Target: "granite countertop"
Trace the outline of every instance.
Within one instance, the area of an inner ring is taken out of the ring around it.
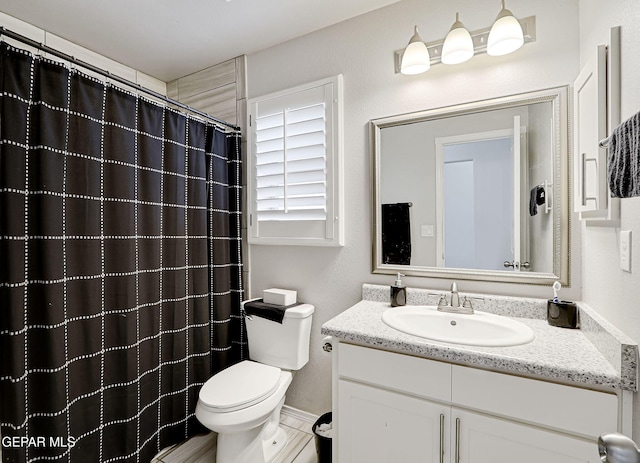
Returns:
[[[550,326],[546,320],[546,300],[483,295],[484,300],[474,303],[474,309],[512,317],[532,328],[536,336],[532,342],[523,345],[507,347],[478,347],[433,341],[400,332],[386,325],[381,319],[382,313],[389,308],[389,286],[363,285],[363,300],[322,325],[322,334],[332,336],[351,343],[464,365],[589,387],[637,390],[637,345],[582,303],[579,304],[581,329],[567,329]],[[408,290],[408,305],[434,305],[433,290]]]

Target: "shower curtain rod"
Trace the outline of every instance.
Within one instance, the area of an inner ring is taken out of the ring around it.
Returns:
[[[111,73],[108,71],[95,66],[55,49],[10,30],[0,25],[0,34],[28,45],[82,67],[88,70],[99,74],[109,79],[127,86],[186,111],[197,115],[215,124],[229,128],[235,131],[240,131],[240,127],[221,120],[201,111],[179,102],[159,93]]]

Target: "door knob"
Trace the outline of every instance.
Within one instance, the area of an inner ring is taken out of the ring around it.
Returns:
[[[529,269],[530,267],[530,263],[528,262],[522,262],[524,263],[514,261],[510,262],[505,260],[503,264],[505,268],[509,268],[520,269],[520,268]]]

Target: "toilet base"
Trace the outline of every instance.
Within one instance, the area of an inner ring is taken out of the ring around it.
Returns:
[[[286,432],[279,426],[280,414],[284,401],[284,396],[267,421],[263,425],[241,432],[219,433],[217,439],[216,463],[272,463],[277,456],[284,448],[287,442]]]
[[[280,427],[278,427],[276,435],[267,441],[263,440],[263,448],[265,463],[269,463],[273,462],[286,445],[288,439],[285,431]]]

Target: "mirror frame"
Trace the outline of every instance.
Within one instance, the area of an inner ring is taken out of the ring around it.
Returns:
[[[369,121],[372,162],[372,204],[373,208],[372,221],[372,273],[387,274],[394,274],[398,272],[411,276],[513,283],[549,285],[558,280],[565,286],[570,285],[570,215],[569,206],[570,183],[569,168],[571,164],[569,144],[569,131],[568,86],[559,87],[421,111],[375,119]],[[384,128],[444,118],[545,102],[552,102],[553,123],[553,215],[553,273],[431,267],[423,266],[410,266],[382,263],[380,168],[381,148],[381,130]]]

